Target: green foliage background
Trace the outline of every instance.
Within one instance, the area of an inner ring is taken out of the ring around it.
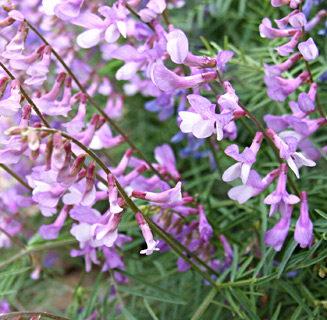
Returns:
[[[301,178],[297,183],[298,189],[308,191],[311,218],[314,223],[315,245],[309,249],[300,249],[293,240],[293,232],[299,212],[299,205],[294,210],[289,235],[280,254],[266,248],[263,239],[264,233],[276,223],[276,217],[268,218],[268,207],[263,204],[264,197],[274,190],[275,183],[263,194],[241,205],[227,198],[227,192],[231,185],[221,181],[221,172],[212,169],[208,157],[199,160],[178,158],[178,166],[184,180],[184,187],[192,195],[197,195],[205,207],[208,218],[214,230],[212,241],[217,247],[216,258],[223,259],[224,254],[217,235],[224,234],[232,246],[235,258],[232,265],[215,280],[218,286],[214,289],[192,270],[179,274],[176,265],[177,257],[173,252],[156,253],[148,257],[140,256],[138,253],[144,241],[132,214],[125,214],[120,229],[134,239],[132,243],[125,245],[123,254],[126,265],[126,272],[120,271],[129,278],[129,283],[117,286],[111,273],[103,273],[95,266],[90,274],[85,274],[83,259],[69,259],[69,250],[77,245],[69,234],[69,225],[65,227],[58,240],[48,243],[37,235],[38,226],[44,223],[39,215],[28,217],[27,222],[35,233],[31,240],[19,239],[27,245],[24,250],[15,245],[9,250],[1,249],[0,278],[0,298],[4,298],[18,309],[50,311],[73,319],[84,320],[96,310],[103,319],[251,319],[327,319],[327,285],[325,280],[327,251],[326,154],[317,163],[315,168],[301,169]],[[270,64],[281,61],[273,48],[284,40],[260,39],[258,27],[264,17],[281,18],[288,8],[272,8],[269,0],[208,0],[204,1],[187,1],[185,8],[172,11],[170,21],[187,32],[194,53],[216,51],[220,48],[233,50],[235,54],[223,79],[231,82],[241,100],[263,124],[262,118],[265,113],[280,114],[291,112],[286,103],[276,103],[267,97],[263,79],[263,62]],[[144,99],[140,96],[126,99],[123,118],[120,123],[146,155],[152,160],[155,146],[167,143],[178,130],[175,117],[161,123],[155,115],[144,110]],[[58,260],[54,268],[43,268],[39,281],[30,279],[31,263],[43,258],[49,250],[57,254]],[[327,39],[317,36],[315,31],[311,31],[321,50],[319,59],[311,65],[315,80],[327,69]],[[254,168],[263,175],[278,166],[271,150],[265,145]],[[239,136],[236,143],[244,147],[249,145],[256,130],[250,120],[237,121]],[[217,155],[222,172],[234,162],[222,152],[230,143],[222,140]],[[322,128],[314,137],[313,142],[319,149],[326,144],[326,129]],[[323,106],[327,111],[327,92],[326,83],[319,83],[319,96]],[[116,61],[108,63],[101,72],[113,76],[119,65]],[[124,151],[125,145],[110,151],[109,157],[116,160]],[[304,68],[302,63],[286,76],[292,77]],[[173,146],[177,154],[179,149],[185,146],[185,141]],[[207,91],[206,95],[214,101],[215,93]],[[254,242],[259,245],[246,252],[249,245]],[[109,297],[113,286],[118,295]],[[210,45],[205,46],[200,36]]]

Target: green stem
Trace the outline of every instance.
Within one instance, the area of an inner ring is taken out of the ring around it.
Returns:
[[[5,261],[0,264],[0,269],[23,257],[37,251],[48,250],[54,248],[60,247],[64,245],[67,245],[72,244],[77,242],[76,239],[70,239],[68,240],[57,241],[55,242],[49,243],[33,247],[28,248],[28,247],[24,250]]]
[[[208,307],[216,295],[218,291],[218,289],[219,288],[215,287],[213,288],[212,288],[208,295],[206,297],[196,311],[192,317],[191,320],[196,320],[200,319],[202,315]]]
[[[136,17],[141,21],[144,22],[141,19],[140,15],[136,12],[137,11],[133,9],[129,4],[125,3],[125,7]],[[155,30],[155,29],[151,23],[144,23],[147,24],[154,32]]]
[[[0,164],[0,167],[8,173],[21,184],[26,188],[30,190],[28,191],[33,191],[33,188],[32,188],[20,177],[8,167],[6,165],[2,164]]]
[[[1,315],[1,319],[5,320],[10,319],[17,318],[26,317],[39,316],[51,319],[62,320],[70,320],[70,319],[52,314],[50,313],[38,311],[23,311],[19,312],[15,312],[5,313],[0,314]]]
[[[0,232],[1,232],[6,235],[9,239],[23,249],[26,249],[25,245],[14,237],[7,232],[7,231],[0,227]]]

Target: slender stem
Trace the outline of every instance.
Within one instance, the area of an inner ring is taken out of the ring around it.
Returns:
[[[15,243],[20,247],[23,249],[26,249],[25,245],[17,239],[8,233],[7,231],[0,227],[0,232],[1,232],[7,236],[11,241]]]
[[[125,3],[125,7],[136,17],[141,21],[143,22],[140,16],[129,4]],[[147,24],[154,32],[155,30],[155,29],[151,23],[144,23]]]
[[[45,126],[50,127],[50,125],[46,119],[44,117],[38,108],[33,101],[26,92],[21,84],[19,83],[21,93],[22,93],[25,98],[29,103],[32,107],[33,109],[42,121],[43,122]],[[0,65],[2,68],[9,76],[12,80],[16,80],[16,79],[12,73],[6,68],[4,64],[0,61]]]
[[[28,25],[38,36],[45,44],[51,47],[52,52],[68,73],[82,92],[86,95],[88,99],[91,103],[105,119],[115,130],[121,134],[124,139],[131,147],[147,164],[156,175],[162,180],[166,182],[171,185],[171,182],[167,181],[167,179],[156,170],[151,163],[140,150],[136,146],[125,132],[117,125],[115,121],[108,116],[103,110],[99,104],[91,97],[72,71],[57,52],[54,50],[46,39],[25,19],[25,21]]]
[[[25,249],[0,264],[0,269],[1,269],[6,266],[27,255],[29,255],[34,252],[45,250],[48,250],[54,248],[60,247],[64,245],[73,244],[77,242],[76,239],[68,239],[70,240],[55,241],[57,242],[48,243],[41,245]]]
[[[201,319],[202,314],[203,314],[216,295],[218,291],[218,289],[219,288],[216,287],[212,288],[208,295],[206,297],[201,304],[197,309],[191,319],[192,320],[196,320]]]
[[[38,311],[22,311],[20,312],[16,312],[4,313],[0,314],[1,318],[1,319],[5,320],[10,319],[24,317],[40,316],[51,319],[62,320],[70,320],[69,318],[58,316],[50,313]]]
[[[217,169],[218,169],[218,173],[219,173],[221,179],[221,175],[222,173],[223,172],[221,167],[217,156],[217,152],[214,147],[214,143],[211,139],[210,137],[208,141],[207,139],[207,143],[211,152],[212,155]]]
[[[30,191],[33,191],[33,188],[32,188],[20,177],[7,166],[3,164],[0,164],[0,167],[8,173],[15,179],[20,183],[26,188]]]
[[[218,273],[209,266],[203,261],[199,258],[187,248],[156,224],[146,215],[140,210],[126,193],[124,189],[117,180],[115,180],[118,191],[132,211],[136,214],[137,213],[141,213],[148,224],[150,225],[154,232],[158,234],[172,249],[175,253],[186,261],[189,265],[209,282],[214,285],[215,285],[214,281],[191,261],[183,252],[185,252],[189,255],[195,260],[202,265],[213,274],[218,275]],[[78,140],[72,137],[68,134],[64,132],[55,129],[41,128],[29,128],[37,131],[43,131],[53,133],[60,132],[62,136],[70,140],[87,153],[92,157],[99,166],[103,169],[106,174],[110,174],[111,172],[104,162],[90,149]]]

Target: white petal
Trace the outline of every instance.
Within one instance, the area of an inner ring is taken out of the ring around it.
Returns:
[[[193,135],[198,138],[206,138],[210,136],[211,136],[214,130],[214,120],[201,120],[199,121],[198,121],[193,125],[192,130]]]
[[[232,181],[238,178],[241,174],[241,163],[237,163],[233,165],[226,170],[223,175],[222,178],[223,181],[228,182]]]
[[[122,66],[116,73],[116,79],[119,80],[130,80],[136,73],[139,69],[140,67],[140,63],[134,62],[129,62]]]
[[[251,165],[244,163],[242,164],[241,175],[242,183],[245,184],[246,184],[250,171],[251,167]]]
[[[127,32],[126,23],[123,21],[117,21],[116,24],[119,31],[121,35],[125,38],[126,38]]]
[[[90,48],[96,45],[100,42],[100,38],[102,31],[98,29],[92,29],[85,31],[78,36],[76,40],[78,45],[82,48]]]
[[[114,24],[112,24],[106,29],[105,34],[105,40],[109,43],[113,43],[117,41],[120,36],[120,33],[116,25]]]

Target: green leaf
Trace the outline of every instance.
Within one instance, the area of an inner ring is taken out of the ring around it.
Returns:
[[[130,279],[138,282],[142,284],[147,287],[154,289],[154,291],[158,294],[164,294],[171,297],[173,299],[178,298],[180,297],[170,291],[160,287],[148,281],[147,281],[143,278],[141,278],[137,276],[127,272],[119,269],[115,269],[115,271],[117,271],[122,274],[126,276]]]
[[[233,247],[233,259],[231,269],[231,281],[234,281],[237,270],[238,262],[238,249],[237,245],[234,244]]]
[[[150,306],[147,300],[146,299],[142,300],[144,301],[144,304],[146,308],[151,316],[153,320],[159,320],[159,319],[154,312]]]
[[[278,317],[281,309],[281,305],[283,304],[279,303],[276,310],[275,311],[271,319],[272,320],[276,320],[280,319]]]
[[[252,255],[250,256],[243,262],[238,271],[236,275],[235,279],[238,279],[242,277],[243,273],[251,263],[253,260],[254,256]]]
[[[281,280],[279,280],[278,283],[298,304],[302,307],[309,316],[313,316],[313,312],[301,298],[292,286],[291,286],[287,283]]]
[[[253,278],[256,278],[259,273],[261,269],[265,263],[268,257],[268,256],[275,255],[275,251],[274,251],[273,247],[270,247],[266,252],[264,256],[263,256],[261,260],[258,264],[253,275]]]
[[[161,296],[156,296],[152,294],[147,293],[133,289],[127,287],[121,286],[116,287],[121,291],[129,294],[142,297],[147,299],[151,299],[160,301],[175,304],[179,304],[183,305],[187,304],[187,302],[183,300],[179,299]]]
[[[260,320],[256,314],[255,306],[254,306],[248,298],[243,292],[242,290],[238,289],[230,289],[230,290],[233,295],[238,301],[242,307],[246,310],[249,315],[251,320]]]
[[[235,302],[230,293],[229,290],[226,290],[224,293],[226,298],[228,301],[232,309],[234,314],[232,315],[238,314],[238,316],[242,319],[249,319],[244,313],[241,309],[239,305],[236,303]]]
[[[290,258],[292,254],[296,247],[297,247],[298,243],[295,242],[294,239],[291,239],[288,244],[281,262],[278,268],[278,279],[281,276],[286,266],[286,265]]]

